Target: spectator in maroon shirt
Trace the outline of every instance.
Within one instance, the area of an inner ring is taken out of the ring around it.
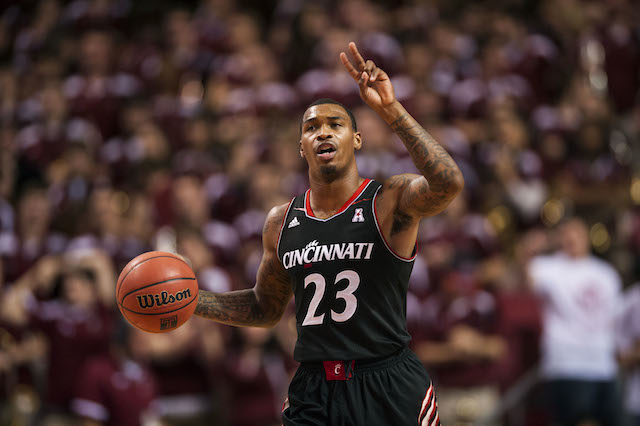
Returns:
[[[587,217],[597,214],[601,216],[608,214],[613,215],[612,210],[616,207],[621,206],[627,201],[629,171],[628,166],[622,162],[622,158],[614,152],[614,137],[607,122],[586,121],[579,129],[575,138],[572,155],[568,159],[563,170],[556,180],[560,194],[566,196],[575,203],[577,209]]]
[[[80,426],[140,426],[156,418],[152,403],[156,395],[156,378],[146,364],[150,354],[141,331],[137,330],[121,320],[108,353],[90,359],[86,362],[78,375],[71,407],[73,412],[80,418]]]
[[[177,239],[177,246],[178,252],[184,256],[188,261],[197,278],[199,287],[205,290],[218,292],[223,291],[229,291],[233,288],[230,277],[226,271],[218,265],[216,257],[201,233],[197,230],[183,229],[178,232]]]
[[[112,330],[115,276],[110,258],[99,252],[69,254],[64,259],[49,257],[40,262],[36,271],[30,271],[5,294],[3,310],[14,311],[11,317],[18,326],[28,325],[30,329],[38,330],[46,337],[48,348],[46,363],[47,368],[46,393],[43,397],[45,418],[52,413],[67,414],[76,378],[88,357],[106,353]],[[37,292],[49,294],[50,299],[42,301],[33,296]],[[60,281],[59,288],[55,282]]]
[[[118,72],[114,62],[114,57],[117,46],[113,32],[107,30],[91,29],[82,36],[79,48],[76,54],[82,72],[68,77],[64,84],[64,91],[69,101],[71,113],[85,118],[96,124],[104,140],[118,134],[118,111],[125,99],[135,96],[138,92],[141,85],[137,78],[129,74]]]
[[[633,14],[621,7],[617,11],[612,13],[610,19],[602,29],[599,38],[605,54],[603,68],[607,75],[607,89],[617,111],[623,113],[627,112],[637,104],[637,100],[640,93],[640,38],[637,31],[637,20],[635,31]]]
[[[81,250],[94,249],[101,250],[110,256],[117,271],[121,270],[131,259],[144,252],[150,250],[149,240],[151,231],[152,220],[148,215],[148,206],[144,197],[133,195],[129,198],[122,192],[108,186],[99,186],[94,188],[90,195],[88,210],[89,214],[84,215],[85,230],[78,223],[76,229],[79,235],[69,241],[67,250]]]
[[[84,141],[92,146],[96,146],[101,143],[101,137],[97,128],[89,121],[70,115],[68,105],[63,92],[62,84],[57,81],[47,83],[37,95],[32,97],[31,101],[38,106],[39,113],[29,125],[22,128],[16,137],[17,147],[26,164],[44,170],[53,162],[65,152],[70,141]]]
[[[422,324],[424,338],[414,344],[416,353],[429,368],[430,373],[439,392],[438,401],[440,416],[449,423],[473,421],[489,414],[499,401],[499,383],[501,372],[501,362],[507,355],[507,343],[499,327],[499,306],[495,295],[479,287],[473,276],[452,272],[443,278],[438,292],[431,295],[432,324]],[[473,400],[475,405],[465,412],[461,407],[465,400]]]
[[[234,331],[234,336],[224,362],[225,368],[224,372],[226,401],[226,413],[230,426],[269,426],[280,424],[280,410],[286,396],[286,386],[292,366],[289,355],[284,354],[278,341],[271,330],[259,328],[240,328]]]
[[[213,411],[216,407],[214,394],[219,382],[212,381],[208,373],[211,359],[204,342],[208,337],[199,336],[199,332],[207,328],[194,318],[179,328],[169,333],[155,334],[145,333],[140,336],[149,352],[149,367],[157,379],[157,385],[155,403],[158,415],[164,420],[171,424],[195,426],[202,426],[209,425],[214,415]],[[210,328],[204,332],[216,334],[217,329]]]
[[[66,238],[61,234],[52,232],[50,227],[52,212],[52,205],[48,196],[46,187],[40,183],[29,183],[24,186],[18,202],[16,224],[15,229],[0,233],[0,253],[4,266],[4,283],[10,285],[32,267],[41,256],[51,254],[58,254],[64,250],[66,243]]]

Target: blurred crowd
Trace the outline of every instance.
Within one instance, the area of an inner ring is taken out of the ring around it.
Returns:
[[[422,223],[406,309],[413,345],[434,379],[445,424],[467,425],[492,419],[495,424],[544,425],[556,419],[545,403],[547,389],[526,381],[548,351],[550,311],[556,308],[550,289],[532,282],[530,275],[544,277],[545,262],[536,257],[565,249],[574,239],[609,269],[611,299],[624,299],[626,315],[611,328],[593,328],[616,337],[598,347],[614,357],[605,379],[620,378],[619,411],[640,424],[640,300],[635,282],[640,280],[640,2],[633,0],[450,1],[296,0],[237,1],[27,0],[0,2],[0,425],[201,425],[262,426],[279,424],[279,413],[295,363],[291,358],[296,326],[290,312],[274,330],[229,328],[195,318],[172,333],[155,335],[139,332],[124,324],[114,302],[114,279],[129,260],[148,249],[178,252],[188,259],[203,289],[218,291],[252,287],[261,255],[261,229],[268,210],[307,189],[306,167],[298,152],[300,118],[307,104],[320,97],[331,97],[353,108],[365,146],[356,157],[361,175],[378,179],[415,170],[406,150],[382,120],[360,100],[357,87],[337,58],[350,41],[390,74],[399,100],[454,157],[464,174],[466,189],[445,212]],[[587,312],[597,312],[599,293],[595,285],[579,297]],[[560,278],[585,268],[581,262],[565,262]],[[566,218],[579,219],[572,234]]]

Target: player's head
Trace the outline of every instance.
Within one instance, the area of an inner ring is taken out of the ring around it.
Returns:
[[[310,168],[310,173],[325,181],[333,181],[344,175],[350,168],[355,167],[355,161],[354,150],[360,149],[362,144],[361,136],[357,129],[355,118],[350,110],[335,100],[324,98],[315,101],[308,106],[303,115],[301,124],[300,151],[301,156],[305,158]]]

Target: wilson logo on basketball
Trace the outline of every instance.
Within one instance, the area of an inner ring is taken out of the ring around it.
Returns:
[[[190,289],[186,289],[171,295],[168,291],[163,291],[159,294],[151,295],[137,295],[136,297],[140,308],[145,309],[151,308],[155,306],[159,307],[165,305],[171,304],[191,297]]]

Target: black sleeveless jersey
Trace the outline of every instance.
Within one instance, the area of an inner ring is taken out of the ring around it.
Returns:
[[[298,337],[294,354],[296,361],[349,360],[377,358],[389,355],[406,345],[410,339],[406,326],[406,295],[414,258],[407,259],[396,255],[386,243],[378,225],[375,210],[375,198],[382,184],[367,179],[337,213],[325,220],[314,217],[310,204],[309,189],[304,195],[294,198],[289,205],[278,241],[277,252],[280,260],[292,279],[295,300]]]

